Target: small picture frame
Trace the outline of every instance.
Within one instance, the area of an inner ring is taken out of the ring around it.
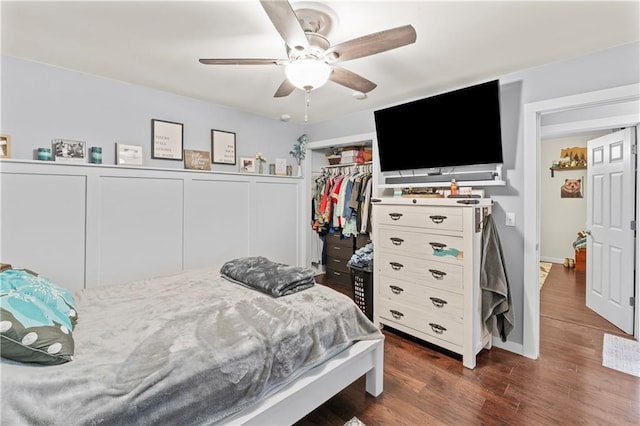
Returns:
[[[575,178],[573,179],[565,179],[565,180],[561,187],[561,198],[583,198],[582,185],[582,178]]]
[[[178,160],[183,161],[183,124],[179,123],[155,119],[152,119],[152,136],[151,140],[152,146],[151,158],[156,159]]]
[[[184,154],[185,158],[185,168],[193,170],[211,170],[211,159],[209,151],[185,150]]]
[[[0,158],[11,158],[11,139],[10,135],[4,134],[0,134]]]
[[[55,161],[65,163],[86,163],[86,142],[62,139],[54,139],[52,142],[52,149]]]
[[[211,131],[212,159],[212,163],[217,164],[221,164],[236,165],[236,156],[235,152],[236,148],[236,134],[237,133],[213,129]]]
[[[252,157],[240,157],[240,172],[247,173],[255,173],[256,171],[256,159]]]
[[[116,165],[143,165],[143,150],[142,146],[118,143],[115,144],[116,156]]]
[[[276,175],[285,176],[287,175],[286,171],[287,163],[286,159],[276,159],[275,162],[275,173]]]

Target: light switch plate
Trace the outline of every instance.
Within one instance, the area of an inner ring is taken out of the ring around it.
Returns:
[[[506,215],[506,221],[505,225],[508,226],[515,226],[516,223],[514,222],[516,221],[515,214],[514,212],[507,212]]]

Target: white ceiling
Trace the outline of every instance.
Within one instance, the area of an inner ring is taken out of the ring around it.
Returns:
[[[201,99],[276,119],[287,113],[295,123],[304,120],[304,93],[299,90],[284,98],[274,98],[273,94],[284,79],[284,67],[273,65],[201,65],[198,58],[286,58],[284,43],[258,1],[92,1],[1,1],[1,53]],[[386,52],[341,63],[342,67],[359,74],[379,85],[363,100],[354,99],[351,90],[331,82],[311,93],[309,122],[317,122],[360,110],[382,107],[495,78],[511,72],[632,42],[639,41],[639,2],[587,1],[466,1],[323,1],[339,17],[327,37],[333,45],[378,31],[408,24],[413,25],[417,33],[416,43]]]

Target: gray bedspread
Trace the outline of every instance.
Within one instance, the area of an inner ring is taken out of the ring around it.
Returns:
[[[227,262],[222,266],[220,271],[223,277],[235,282],[265,293],[275,297],[280,297],[304,290],[313,286],[315,282],[314,273],[312,269],[306,268],[274,262],[263,256],[256,256],[254,257],[246,257],[234,259]]]
[[[216,267],[121,285],[100,287],[76,292],[79,320],[74,335],[76,351],[73,361],[62,365],[44,366],[22,364],[2,359],[0,421],[3,426],[35,424],[184,425],[211,424],[241,410],[359,340],[384,338],[382,334],[348,297],[321,285],[282,298],[274,298],[229,282],[220,276],[220,268]]]

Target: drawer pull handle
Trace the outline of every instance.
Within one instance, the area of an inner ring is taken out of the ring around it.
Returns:
[[[336,263],[342,263],[342,260],[338,259],[331,259]]]
[[[334,275],[341,276],[341,273],[334,271],[332,271]]]
[[[395,319],[401,319],[404,315],[404,314],[396,310],[390,310],[390,312]]]
[[[389,288],[390,286],[391,291],[395,294],[399,294],[404,291],[403,289],[397,286],[390,285]]]
[[[435,279],[440,280],[441,280],[447,275],[446,272],[441,271],[433,269],[429,269],[429,271]]]
[[[397,262],[390,262],[392,269],[397,271],[401,269],[404,265]]]
[[[437,334],[441,334],[448,329],[438,324],[433,323],[429,323],[430,327],[432,328],[433,332]]]
[[[440,224],[444,222],[445,218],[446,219],[448,218],[445,216],[437,215],[433,215],[428,217],[436,224]]]
[[[333,250],[341,250],[341,247],[337,246],[333,246],[333,248],[332,246]]]
[[[442,251],[446,246],[446,244],[435,242],[429,242],[429,243],[434,251]]]
[[[400,238],[395,237],[391,237],[390,239],[393,245],[399,246],[400,245],[404,242],[404,240]]]
[[[404,214],[398,213],[389,213],[390,218],[395,221],[399,220],[403,215]]]
[[[438,307],[436,308],[442,308],[445,304],[449,303],[445,300],[434,297],[430,297],[429,299],[430,299],[434,306]]]

